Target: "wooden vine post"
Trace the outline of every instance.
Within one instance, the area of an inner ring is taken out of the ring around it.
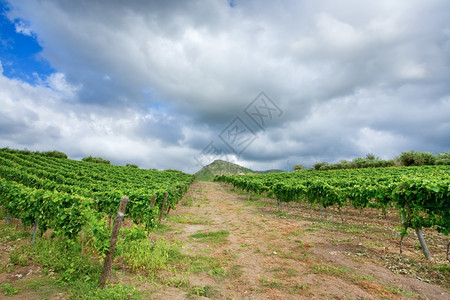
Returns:
[[[157,196],[156,194],[153,194],[150,205],[150,208],[153,208],[154,206],[155,201]]]
[[[38,225],[38,222],[36,218],[33,230],[32,239],[32,244],[35,244],[36,236],[37,229]]]
[[[415,227],[415,231],[418,238],[419,242],[421,246],[422,251],[427,260],[432,260],[431,257],[428,247],[424,238],[421,230],[420,227],[416,226]],[[408,217],[409,221],[410,220],[412,215],[412,211],[408,203],[405,204],[409,216]],[[403,215],[402,213],[402,217],[403,219]]]
[[[106,281],[111,277],[112,263],[113,257],[115,250],[117,239],[118,234],[123,221],[124,217],[125,210],[129,199],[125,196],[123,196],[120,203],[118,213],[115,220],[111,237],[110,242],[110,246],[106,254],[106,255],[102,272],[99,282],[99,288],[104,288]]]
[[[164,194],[164,197],[162,205],[160,212],[159,219],[159,223],[161,223],[162,218],[164,211],[165,207],[168,194],[167,190]]]
[[[428,247],[423,236],[422,232],[420,228],[415,228],[416,234],[419,240],[419,242],[421,246],[423,253],[427,260],[432,260],[431,257]]]

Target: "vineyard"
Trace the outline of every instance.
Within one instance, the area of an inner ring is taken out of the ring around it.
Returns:
[[[378,209],[384,214],[390,209],[396,209],[401,213],[403,229],[401,233],[402,239],[407,233],[408,228],[415,229],[425,256],[430,259],[428,248],[421,232],[421,228],[434,228],[443,235],[448,235],[450,231],[450,166],[422,166],[420,167],[379,168],[345,170],[341,170],[253,175],[220,175],[214,180],[229,183],[238,188],[249,192],[264,193],[275,196],[280,206],[285,202],[293,201],[319,205],[321,209],[334,206],[338,208],[340,215],[342,206],[350,205],[356,209],[372,208]],[[447,260],[448,256],[449,243],[447,247]]]
[[[448,296],[449,263],[444,256],[450,230],[450,166],[422,166],[310,171],[283,173],[217,176],[214,182],[194,181],[194,176],[174,170],[161,171],[140,169],[133,165],[123,167],[111,165],[106,160],[90,157],[81,161],[70,160],[61,153],[41,153],[0,149],[0,294],[25,299],[162,299],[238,299],[246,295],[251,299],[346,298],[374,298],[396,299],[424,297],[439,299]],[[411,228],[419,236],[420,244],[407,233]],[[397,246],[403,242],[404,253],[399,253]],[[422,250],[426,256],[435,260],[423,260]]]
[[[164,195],[167,191],[166,209],[173,208],[186,191],[193,180],[192,176],[176,171],[167,171],[145,170],[100,164],[87,163],[64,159],[0,151],[0,203],[9,215],[20,219],[25,226],[30,226],[37,223],[42,234],[51,228],[55,233],[69,237],[73,237],[78,234],[89,219],[93,217],[106,215],[111,218],[116,213],[122,196],[127,195],[130,200],[127,211],[127,215],[135,224],[143,224],[148,228],[153,227],[162,207]]]

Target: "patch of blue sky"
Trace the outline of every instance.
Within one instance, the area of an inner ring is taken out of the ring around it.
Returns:
[[[146,88],[141,90],[145,100],[142,105],[143,110],[150,110],[167,111],[171,109],[172,105],[169,103],[163,100],[163,99],[156,89],[152,87],[148,87]]]
[[[3,75],[9,78],[19,79],[34,85],[44,79],[49,75],[55,72],[55,69],[40,55],[42,48],[39,43],[34,34],[28,34],[25,32],[17,32],[16,28],[16,24],[24,24],[23,20],[15,20],[12,23],[7,17],[8,8],[3,1],[0,1],[0,60],[3,70]]]

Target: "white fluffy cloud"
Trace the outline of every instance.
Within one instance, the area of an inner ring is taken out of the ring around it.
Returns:
[[[2,87],[0,114],[4,115],[0,140],[3,146],[63,150],[75,157],[91,154],[105,156],[117,162],[135,162],[146,167],[175,168],[194,172],[196,168],[194,157],[211,141],[220,141],[217,136],[235,116],[243,116],[243,110],[261,90],[266,91],[285,113],[263,131],[253,127],[259,138],[237,159],[248,166],[260,169],[276,167],[285,168],[294,163],[311,164],[319,160],[334,161],[372,152],[381,157],[389,157],[411,149],[438,152],[449,150],[450,44],[450,4],[446,1],[380,1],[369,3],[358,1],[292,1],[263,3],[256,1],[235,1],[232,8],[227,1],[11,1],[10,20],[15,21],[17,32],[35,36],[44,50],[39,54],[58,71],[33,86],[2,76],[0,80]],[[222,143],[221,149],[230,152]]]
[[[48,150],[57,149],[69,154],[72,158],[79,159],[85,156],[90,155],[106,157],[119,164],[134,163],[144,167],[161,169],[182,166],[186,168],[184,157],[191,157],[196,153],[190,149],[166,144],[164,134],[152,130],[155,126],[164,131],[164,124],[172,118],[156,110],[148,112],[144,115],[131,110],[122,111],[121,114],[112,115],[100,107],[86,105],[71,101],[77,89],[69,85],[61,74],[54,74],[39,86],[33,86],[15,79],[10,79],[0,75],[0,145],[15,148],[26,148],[34,150]],[[156,124],[145,131],[139,128],[147,123]]]

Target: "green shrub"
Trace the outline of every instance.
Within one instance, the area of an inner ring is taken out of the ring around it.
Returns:
[[[41,153],[37,152],[36,154],[49,157],[60,158],[67,159],[68,157],[65,153],[58,151],[54,150],[56,151],[39,152]]]
[[[412,151],[408,152],[402,152],[402,153],[399,158],[402,165],[405,166],[411,166],[430,165],[434,165],[436,160],[436,156],[432,153],[428,152],[421,152]]]
[[[64,153],[59,151],[53,150],[55,151],[48,151],[44,152],[34,151],[35,152],[26,149],[22,150],[11,149],[7,147],[5,148],[1,148],[0,151],[4,151],[4,152],[21,154],[28,155],[38,155],[50,157],[61,158],[67,159],[69,157]]]
[[[106,164],[110,164],[110,161],[102,158],[100,157],[94,157],[90,156],[88,157],[84,157],[82,160],[82,161],[87,162],[97,163]]]
[[[320,169],[324,170],[328,164],[327,162],[316,162],[314,165],[314,169],[317,170],[322,170]]]
[[[438,154],[438,155],[435,162],[436,165],[450,165],[450,150],[446,152]]]
[[[307,168],[300,164],[298,164],[294,166],[293,170],[294,172],[303,171],[307,171]]]

